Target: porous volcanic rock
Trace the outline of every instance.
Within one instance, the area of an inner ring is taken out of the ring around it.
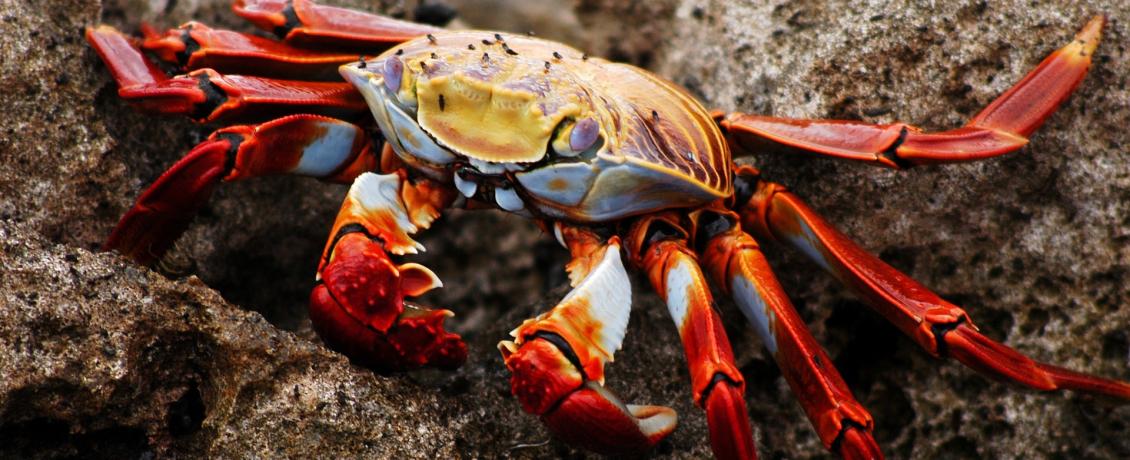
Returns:
[[[300,178],[271,178],[222,186],[181,242],[169,279],[108,254],[92,253],[139,192],[212,128],[137,114],[120,101],[109,75],[81,38],[82,27],[104,21],[133,32],[142,20],[166,27],[191,19],[246,30],[223,1],[9,0],[0,3],[0,80],[5,111],[0,128],[0,456],[200,456],[541,457],[583,455],[553,440],[508,394],[507,374],[493,346],[512,327],[564,295],[563,252],[528,222],[496,213],[453,212],[421,239],[430,250],[417,260],[434,269],[447,285],[423,300],[455,310],[454,327],[469,339],[472,359],[456,373],[421,372],[385,377],[352,366],[313,337],[303,313],[316,260],[345,189]],[[572,42],[591,52],[644,65],[691,89],[710,107],[795,117],[904,120],[932,130],[957,126],[1069,39],[1091,14],[1106,12],[1111,20],[1093,70],[1070,101],[1015,155],[977,163],[896,172],[824,159],[762,156],[751,160],[772,180],[786,184],[862,244],[967,309],[985,333],[1040,359],[1107,376],[1130,379],[1130,156],[1127,1],[1102,1],[1083,7],[1072,2],[952,1],[907,6],[857,2],[677,0],[645,1],[578,0],[573,6],[552,4],[544,12]],[[933,360],[800,257],[769,245],[769,255],[798,308],[876,421],[876,435],[887,454],[897,458],[1125,458],[1130,456],[1130,408],[1079,394],[1041,394],[989,381],[955,364]],[[687,371],[666,309],[637,281],[633,321],[607,383],[627,401],[674,406],[681,425],[656,455],[699,459],[710,454],[703,415],[691,405]],[[764,458],[826,457],[775,365],[727,302],[720,302],[743,374],[758,447]],[[322,1],[411,17],[419,2]],[[538,24],[525,9],[516,33]],[[508,10],[476,0],[474,9]]]

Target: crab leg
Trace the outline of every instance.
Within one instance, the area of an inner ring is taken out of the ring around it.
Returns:
[[[1130,383],[1092,376],[1034,361],[1011,348],[990,339],[979,333],[963,309],[943,300],[927,288],[868,253],[825,221],[798,198],[779,185],[759,180],[752,168],[745,167],[738,170],[736,181],[746,183],[745,188],[755,191],[751,198],[737,206],[744,226],[757,230],[759,237],[786,242],[795,247],[839,279],[930,354],[939,357],[951,356],[972,369],[994,378],[1018,383],[1039,390],[1067,389],[1130,399]]]
[[[198,22],[189,22],[162,35],[147,25],[141,27],[145,37],[141,44],[141,48],[154,54],[162,60],[188,70],[211,68],[224,73],[236,73],[295,79],[339,80],[340,76],[336,69],[342,64],[358,60],[358,54],[325,52],[301,49],[270,39],[228,30],[214,29]]]
[[[706,411],[714,455],[721,459],[738,459],[755,458],[756,454],[744,399],[745,385],[744,379],[733,362],[732,350],[717,312],[713,308],[713,300],[709,288],[693,253],[686,245],[686,236],[673,213],[644,217],[633,224],[628,241],[634,264],[644,268],[653,287],[666,302],[681,337],[691,374],[694,402]]]
[[[383,16],[342,8],[319,5],[309,0],[236,0],[233,4],[233,10],[239,15],[264,30],[272,32],[287,43],[299,46],[348,48],[376,54],[394,44],[441,30],[435,27],[398,20]]]
[[[141,51],[132,45],[127,38],[110,26],[102,25],[97,28],[87,29],[86,37],[109,68],[119,86],[119,95],[144,111],[152,113],[186,115],[199,122],[227,121],[241,119],[268,119],[282,112],[312,112],[341,118],[345,118],[368,111],[363,99],[350,84],[342,82],[314,82],[279,80],[252,76],[222,75],[211,69],[200,69],[184,75],[169,78],[142,55]]]
[[[605,241],[588,230],[556,224],[555,231],[564,245],[572,251],[573,259],[568,266],[574,289],[552,310],[526,321],[511,333],[516,340],[499,342],[499,348],[507,367],[512,372],[511,389],[526,412],[537,415],[556,436],[569,443],[608,455],[641,453],[649,449],[673,431],[676,423],[676,413],[668,407],[626,405],[604,387],[604,365],[613,360],[613,354],[620,348],[627,326],[631,303],[630,283],[620,258],[620,244],[617,236]]]
[[[927,164],[965,162],[1006,154],[1026,145],[1028,136],[1038,128],[1076,88],[1085,76],[1100,38],[1106,17],[1096,16],[1078,33],[1073,41],[1053,53],[1015,85],[991,103],[963,127],[939,133],[927,133],[906,123],[872,124],[857,121],[788,119],[735,113],[728,115],[721,123],[739,147],[747,151],[772,150],[799,151],[852,160],[898,169]]]
[[[380,163],[364,130],[348,122],[320,116],[303,114],[286,117],[256,125],[237,125],[217,130],[166,171],[143,193],[115,227],[104,246],[104,250],[117,250],[142,264],[152,263],[161,257],[186,228],[199,209],[207,202],[216,186],[222,181],[230,181],[275,174],[295,174],[315,177],[334,182],[348,183],[362,172],[376,169]]]
[[[695,241],[702,241],[699,250],[704,265],[718,285],[731,296],[761,337],[805,411],[827,449],[836,452],[844,459],[882,458],[881,453],[871,433],[873,426],[872,417],[855,398],[832,364],[831,359],[815,340],[787,297],[755,240],[741,229],[736,216],[724,210],[697,211],[692,217],[697,223]]]
[[[453,191],[426,180],[411,183],[402,169],[395,173],[382,175],[364,173],[357,177],[350,189],[331,232],[317,276],[318,283],[312,292],[309,311],[314,328],[330,347],[341,352],[358,364],[383,372],[430,366],[449,369],[460,366],[466,359],[466,346],[459,336],[443,330],[443,321],[454,314],[448,310],[432,310],[405,302],[404,296],[417,296],[443,284],[427,267],[415,263],[393,264],[388,255],[414,254],[424,248],[409,235],[428,226],[455,197]]]

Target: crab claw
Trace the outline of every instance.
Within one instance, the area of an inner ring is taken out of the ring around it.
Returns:
[[[339,240],[334,250],[334,258],[321,273],[322,283],[312,291],[309,311],[314,328],[330,347],[341,352],[359,364],[383,372],[410,369],[426,365],[446,369],[458,368],[467,358],[466,346],[459,336],[444,330],[443,321],[454,314],[448,310],[433,310],[403,302],[405,295],[418,295],[440,285],[438,278],[427,268],[411,263],[396,266],[388,258],[380,244],[361,233],[348,233]]]
[[[512,374],[511,387],[526,412],[539,416],[553,434],[567,443],[606,455],[646,452],[675,429],[678,415],[671,409],[663,406],[625,405],[610,391],[595,381],[589,380],[576,364],[578,357],[560,335],[539,332],[536,338],[525,343],[519,349],[513,342],[503,341],[499,347]]]
[[[417,296],[442,284],[436,275],[422,265],[411,263],[395,265],[389,255],[413,253],[424,248],[408,236],[438,217],[438,208],[449,200],[448,193],[432,188],[425,182],[408,184],[404,172],[385,175],[364,173],[354,181],[340,212],[318,273],[319,282],[311,295],[310,316],[315,329],[330,347],[345,354],[357,363],[381,372],[395,371],[427,366],[450,369],[460,366],[466,360],[467,348],[459,336],[444,329],[443,321],[454,314],[447,310],[432,310],[404,303],[404,296]]]
[[[648,450],[673,431],[677,420],[676,413],[668,407],[626,405],[604,386],[604,366],[621,345],[626,329],[631,302],[630,282],[621,261],[619,239],[615,237],[604,243],[588,231],[570,229],[562,231],[557,232],[573,254],[570,270],[576,287],[552,310],[525,322],[512,333],[516,341],[502,341],[499,347],[507,367],[512,372],[511,389],[525,411],[538,416],[555,435],[568,443],[607,455],[640,453]]]

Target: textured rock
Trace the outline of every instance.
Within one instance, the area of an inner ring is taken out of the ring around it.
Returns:
[[[437,271],[447,286],[424,300],[457,310],[456,327],[470,339],[471,361],[459,372],[379,377],[348,365],[314,339],[303,316],[312,269],[345,189],[291,177],[224,185],[181,242],[182,271],[199,277],[170,281],[94,250],[140,190],[209,130],[175,118],[153,122],[120,102],[104,68],[81,40],[81,27],[104,20],[131,31],[141,19],[169,27],[190,18],[241,28],[224,1],[105,1],[84,0],[0,1],[0,79],[5,109],[0,125],[0,238],[3,242],[0,347],[0,455],[97,453],[117,457],[139,454],[261,456],[307,455],[449,457],[465,451],[485,457],[577,454],[548,436],[507,394],[507,376],[492,346],[514,325],[558,299],[563,255],[551,241],[523,220],[492,213],[453,213],[423,240],[430,252],[419,260]],[[550,6],[562,34],[591,52],[641,63],[688,87],[712,107],[798,117],[844,117],[883,122],[900,119],[931,129],[958,125],[1067,40],[1092,12],[1106,11],[1112,18],[1095,67],[1078,91],[1018,155],[972,164],[896,172],[813,158],[758,157],[754,161],[771,179],[785,183],[867,247],[968,309],[986,333],[1041,359],[1108,376],[1130,379],[1130,282],[1130,148],[1126,1],[1106,1],[1084,8],[1069,2],[950,2],[894,7],[882,3],[677,1],[633,2],[583,0],[571,16]],[[877,422],[876,435],[890,456],[900,458],[1130,457],[1129,408],[1075,394],[1040,394],[988,381],[958,366],[934,361],[809,265],[788,251],[771,249],[770,256],[803,315]],[[658,453],[693,459],[708,455],[704,419],[690,403],[687,372],[665,309],[640,284],[630,334],[609,373],[609,385],[628,401],[672,405],[680,414],[680,427]],[[750,410],[763,458],[826,456],[773,364],[727,303],[723,303],[740,366],[749,381]],[[417,2],[383,2],[380,11],[411,15]],[[209,286],[234,303],[261,313],[269,323],[224,301]],[[532,18],[512,29],[540,28]]]
[[[6,377],[0,381],[0,456],[68,455],[134,458],[147,451],[163,456],[178,454],[209,457],[219,454],[241,456],[361,455],[384,458],[421,455],[454,456],[453,438],[468,417],[449,409],[438,391],[373,374],[348,364],[347,360],[319,345],[275,328],[259,315],[231,305],[195,277],[177,283],[109,254],[93,254],[82,249],[48,243],[24,226],[5,221],[0,229],[0,261],[6,272],[0,283],[5,314],[0,317],[0,366]],[[343,438],[372,440],[367,444],[340,443]]]

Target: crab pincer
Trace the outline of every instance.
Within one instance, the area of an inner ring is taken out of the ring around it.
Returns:
[[[448,189],[434,187],[429,181],[410,182],[403,173],[379,175],[365,172],[355,180],[339,214],[318,271],[318,284],[312,293],[309,311],[315,329],[332,348],[342,351],[354,361],[381,372],[404,370],[425,366],[451,369],[460,366],[466,359],[466,346],[458,335],[443,330],[443,321],[454,314],[447,310],[434,310],[403,302],[405,296],[416,296],[442,285],[438,277],[429,269],[416,263],[393,264],[388,255],[413,254],[424,248],[409,236],[421,228],[426,228],[454,198]]]
[[[552,310],[525,322],[511,333],[515,340],[498,343],[507,368],[512,372],[511,388],[525,411],[538,416],[555,435],[573,444],[608,455],[646,452],[675,429],[676,413],[668,407],[625,404],[604,386],[604,365],[613,360],[613,353],[620,348],[627,326],[631,302],[630,283],[620,258],[620,241],[616,236],[605,242],[590,232],[568,227],[556,229],[574,257],[569,267],[575,288]]]

